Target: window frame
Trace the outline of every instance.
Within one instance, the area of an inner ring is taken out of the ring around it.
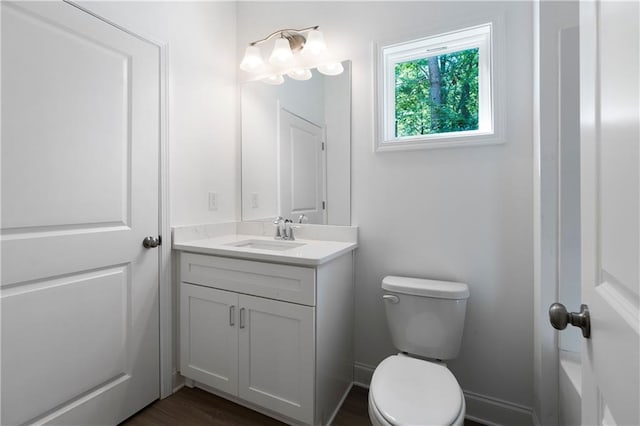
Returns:
[[[496,101],[499,92],[496,68],[497,63],[495,28],[494,21],[419,38],[390,43],[377,44],[376,88],[377,118],[377,130],[375,151],[389,151],[413,149],[424,149],[459,146],[473,146],[503,143],[502,133],[502,115]],[[479,48],[478,77],[479,93],[478,130],[470,130],[401,137],[395,137],[395,68],[396,64],[475,48]]]

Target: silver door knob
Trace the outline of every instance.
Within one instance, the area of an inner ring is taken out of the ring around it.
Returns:
[[[583,304],[582,303],[580,312],[578,313],[573,312],[569,313],[564,305],[560,303],[553,303],[549,309],[549,316],[551,325],[556,329],[560,330],[564,330],[568,324],[581,328],[583,337],[590,338],[590,313],[587,305]]]
[[[161,241],[161,236],[156,237],[150,236],[148,236],[144,238],[142,243],[143,247],[147,248],[147,249],[159,247],[157,246],[161,245],[162,239]]]

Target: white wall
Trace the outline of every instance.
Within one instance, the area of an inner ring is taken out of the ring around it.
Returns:
[[[238,217],[239,172],[237,167],[236,90],[235,14],[236,4],[231,2],[83,2],[82,6],[123,27],[168,44],[169,50],[169,118],[171,226],[230,221]],[[218,211],[208,211],[208,192],[216,192],[218,196]]]
[[[238,7],[238,55],[239,59],[247,43],[280,28],[320,25],[327,43],[340,59],[352,59],[352,124],[352,223],[360,227],[360,246],[356,255],[356,359],[360,365],[373,367],[394,350],[387,331],[380,289],[381,279],[388,274],[439,278],[468,282],[471,292],[468,308],[465,334],[459,359],[448,363],[464,389],[475,394],[506,401],[506,406],[527,416],[532,403],[532,299],[533,295],[532,234],[532,8],[530,3],[442,2],[307,2],[295,3],[239,2]],[[413,35],[427,35],[432,28],[463,18],[489,17],[503,14],[506,25],[507,83],[507,142],[503,145],[484,147],[384,153],[373,153],[373,42]]]

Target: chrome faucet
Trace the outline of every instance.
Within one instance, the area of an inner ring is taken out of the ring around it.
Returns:
[[[279,215],[274,221],[274,225],[276,225],[276,232],[274,238],[277,240],[287,240],[291,241],[295,240],[294,231],[293,232],[294,227],[292,225],[293,221],[289,219],[285,219]]]
[[[286,235],[285,220],[282,216],[278,216],[274,221],[274,225],[276,225],[276,232],[274,238],[278,240],[286,239]]]
[[[292,220],[288,219],[286,220],[285,221],[285,240],[289,240],[291,241],[295,240],[294,231],[294,227],[292,224]]]

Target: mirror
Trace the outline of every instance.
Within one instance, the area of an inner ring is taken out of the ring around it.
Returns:
[[[326,76],[312,69],[312,79],[301,81],[285,78],[285,83],[274,87],[261,81],[244,83],[241,89],[242,173],[242,221],[271,220],[278,216],[306,223],[338,225],[351,225],[351,61],[344,61],[344,73],[337,76]]]

